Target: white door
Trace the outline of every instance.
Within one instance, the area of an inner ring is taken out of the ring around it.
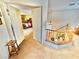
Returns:
[[[34,9],[33,10],[33,15],[32,13],[33,23],[33,35],[34,39],[35,39],[41,42],[42,38],[41,40],[42,36],[42,23],[41,12],[41,8],[36,8]]]

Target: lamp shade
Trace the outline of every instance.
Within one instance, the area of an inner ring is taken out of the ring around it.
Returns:
[[[79,37],[79,27],[75,28],[74,34],[78,35]]]

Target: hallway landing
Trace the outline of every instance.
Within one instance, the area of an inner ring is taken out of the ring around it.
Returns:
[[[79,47],[75,47],[75,46],[68,48],[61,49],[57,49],[49,48],[43,45],[42,45],[37,41],[32,38],[32,32],[31,34],[27,36],[25,40],[21,43],[19,52],[18,53],[20,54],[12,56],[10,59],[79,59]]]

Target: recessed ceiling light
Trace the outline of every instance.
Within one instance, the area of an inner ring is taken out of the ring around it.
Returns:
[[[68,5],[70,6],[74,6],[76,4],[73,2]]]

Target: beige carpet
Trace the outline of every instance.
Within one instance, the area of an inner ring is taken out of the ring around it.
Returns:
[[[47,48],[46,46],[42,45],[37,41],[33,39],[32,38],[32,33],[28,36],[27,36],[25,40],[21,43],[19,52],[18,53],[20,54],[16,55],[14,55],[9,59],[79,59],[79,46],[78,48],[74,46],[69,48],[59,49]]]

